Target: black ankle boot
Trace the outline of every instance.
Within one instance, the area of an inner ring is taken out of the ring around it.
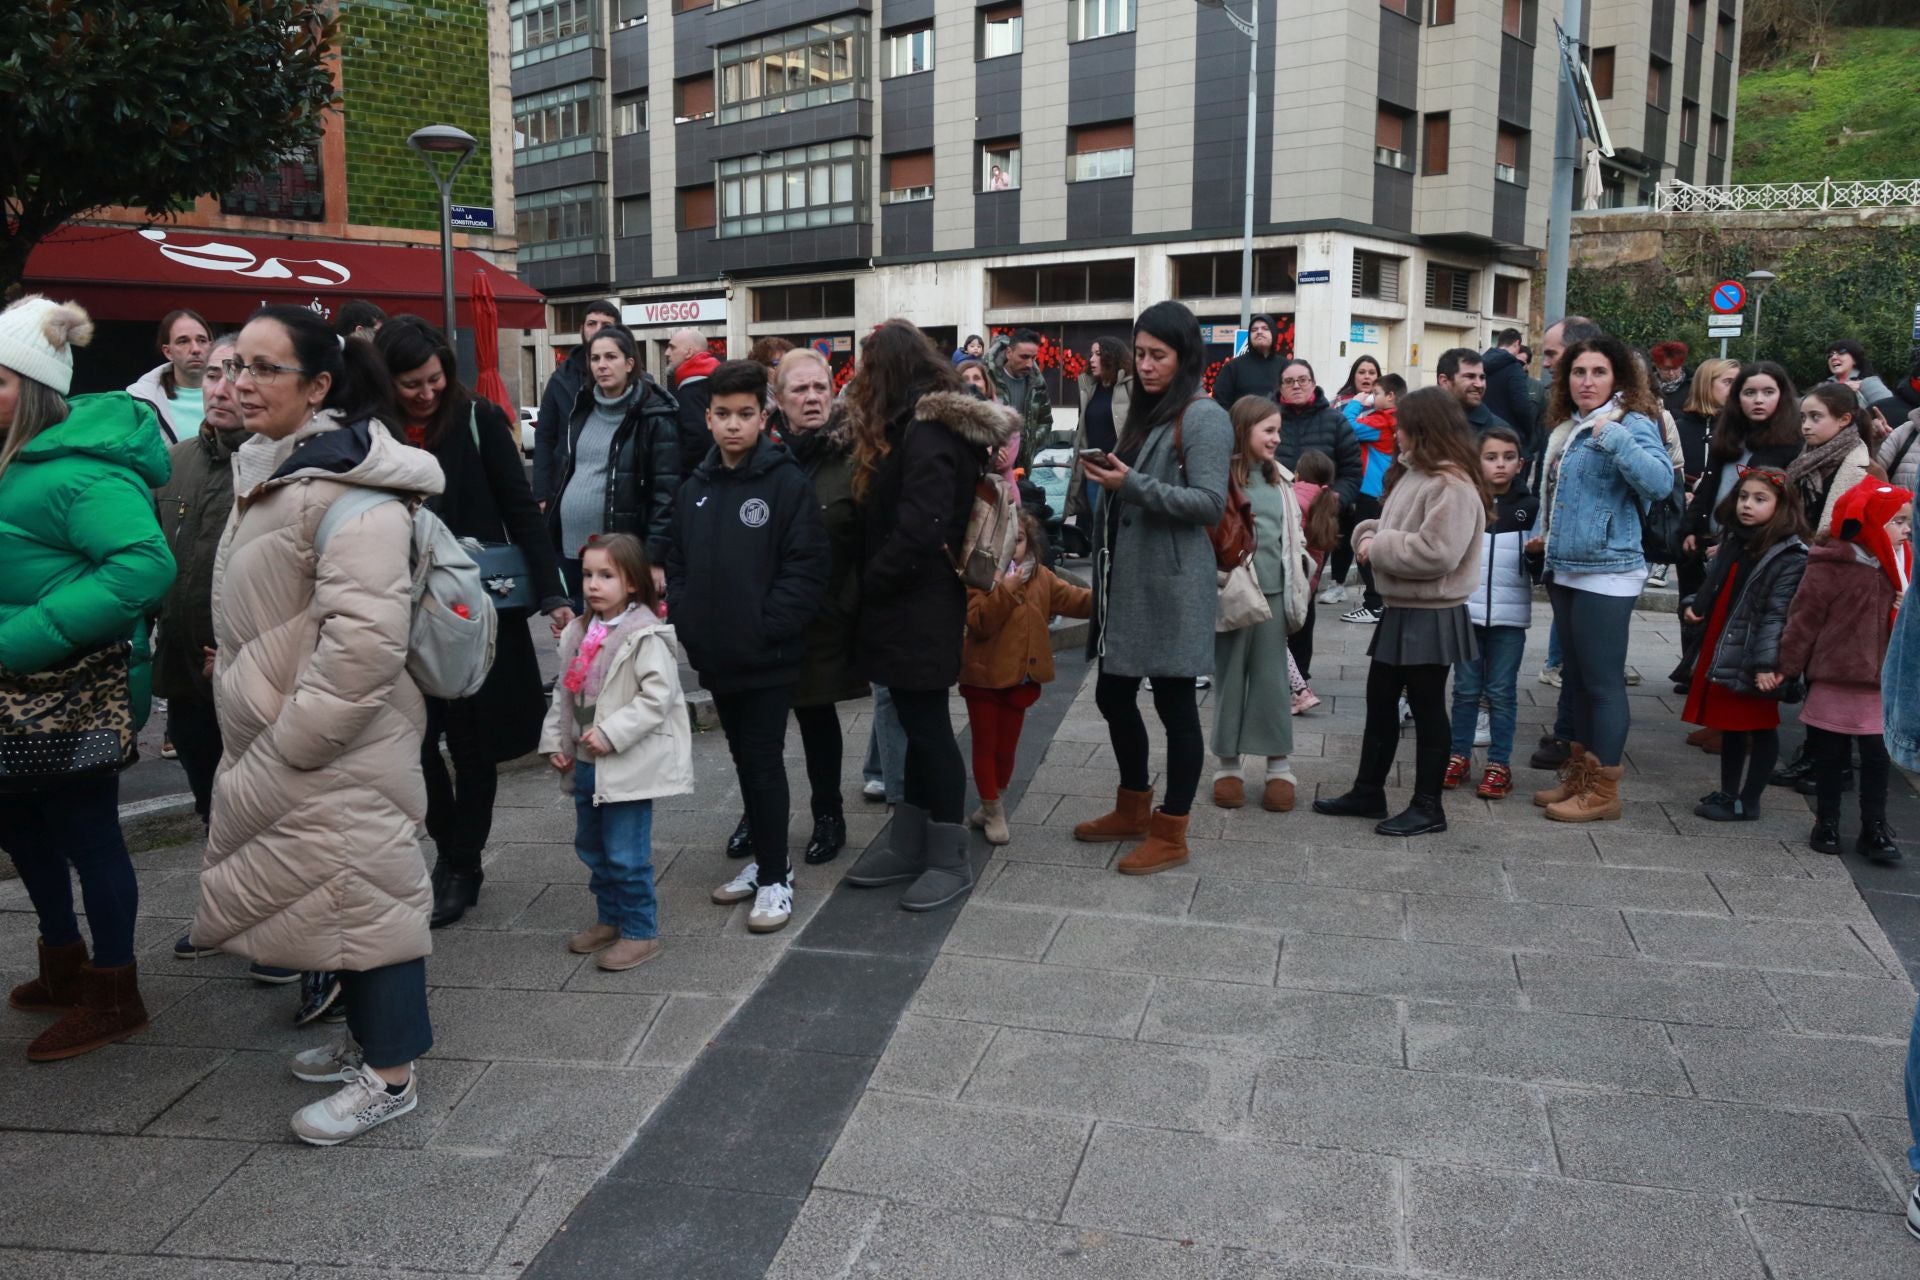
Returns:
[[[433,891],[433,907],[430,919],[430,928],[441,928],[460,920],[466,911],[476,905],[484,874],[477,864],[470,867],[456,866],[443,859],[437,863],[432,877]]]
[[[846,844],[846,828],[843,814],[831,813],[816,816],[812,833],[803,853],[803,860],[809,864],[822,864],[833,860]]]
[[[1836,820],[1818,816],[1809,837],[1808,844],[1813,851],[1828,855],[1839,855],[1842,851],[1842,841]]]
[[[1815,797],[1818,793],[1817,779],[1809,772],[1792,784],[1798,794]],[[1854,772],[1850,767],[1843,770],[1839,777],[1839,792],[1844,793],[1852,791],[1854,786]],[[1773,778],[1776,784],[1780,775],[1776,773]]]
[[[725,851],[727,858],[742,859],[753,856],[752,839],[747,816],[743,813],[734,831],[726,843]]]
[[[1855,845],[1855,853],[1879,865],[1895,865],[1902,861],[1903,855],[1895,840],[1893,831],[1884,819],[1863,821],[1863,827]]]
[[[1529,759],[1529,766],[1536,769],[1558,769],[1565,764],[1570,755],[1570,744],[1568,740],[1549,734],[1540,738],[1538,746]]]
[[[1771,775],[1769,785],[1798,788],[1803,781],[1811,787],[1814,764],[1814,754],[1810,746],[1804,743],[1792,761],[1776,769]],[[1812,794],[1808,791],[1802,794]]]
[[[1447,822],[1439,795],[1423,795],[1416,793],[1407,808],[1401,814],[1376,824],[1375,833],[1388,836],[1407,837],[1446,831]]]
[[[1388,811],[1383,788],[1356,782],[1348,792],[1336,797],[1315,799],[1312,806],[1314,812],[1325,815],[1380,819],[1387,817]]]

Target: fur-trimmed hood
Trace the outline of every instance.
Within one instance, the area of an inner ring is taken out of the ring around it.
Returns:
[[[978,399],[969,393],[941,391],[924,394],[915,405],[914,415],[918,420],[938,422],[966,443],[991,450],[1000,448],[1020,426],[1019,419],[1007,407]]]

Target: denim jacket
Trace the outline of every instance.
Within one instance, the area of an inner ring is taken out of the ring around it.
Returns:
[[[1559,453],[1546,548],[1546,569],[1561,573],[1622,572],[1646,568],[1641,546],[1641,512],[1646,504],[1667,497],[1673,490],[1674,470],[1658,426],[1642,414],[1629,412],[1615,422],[1604,422],[1598,430],[1576,424]]]
[[[1906,771],[1920,771],[1920,608],[1913,607],[1913,601],[1903,598],[1882,669],[1882,694],[1885,744],[1894,763]]]

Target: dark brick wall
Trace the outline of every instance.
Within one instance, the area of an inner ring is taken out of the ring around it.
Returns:
[[[613,33],[610,39],[611,91],[615,96],[649,86],[648,35],[651,26],[650,22],[629,27]]]
[[[881,210],[881,253],[885,256],[928,253],[933,251],[933,200],[923,200],[883,206]]]
[[[614,139],[612,145],[612,171],[613,193],[615,197],[648,194],[650,187],[650,147],[649,132],[643,132]]]
[[[934,141],[934,73],[929,71],[882,81],[880,87],[880,151],[892,153],[933,149]],[[941,49],[936,47],[936,57],[941,56]]]
[[[1021,70],[1023,55],[1010,55],[976,63],[976,83],[974,109],[977,139],[989,139],[1017,135],[1021,129]]]
[[[1069,126],[1132,119],[1135,113],[1134,101],[1136,38],[1134,32],[1068,44],[1069,99],[1068,122]]]
[[[1019,221],[1019,191],[979,192],[975,194],[975,248],[1012,248],[1020,246]]]
[[[1373,220],[1376,225],[1393,230],[1411,231],[1414,182],[1412,173],[1380,165],[1374,165],[1374,209]]]
[[[1067,234],[1070,239],[1130,236],[1132,232],[1133,177],[1071,183],[1067,184]]]
[[[618,237],[614,239],[615,278],[623,287],[651,279],[653,275],[651,236],[630,237]]]

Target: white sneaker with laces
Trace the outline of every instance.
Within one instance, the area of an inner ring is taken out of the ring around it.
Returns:
[[[1336,584],[1326,588],[1318,595],[1317,600],[1319,604],[1334,605],[1343,603],[1346,598],[1346,593],[1343,585]]]
[[[1920,1239],[1920,1186],[1916,1186],[1909,1196],[1906,1209],[1906,1223],[1907,1229],[1916,1239]]]
[[[1399,718],[1401,723],[1408,723],[1412,721],[1413,715],[1409,702],[1405,697],[1401,697],[1398,701]]]
[[[1478,713],[1473,740],[1473,745],[1477,747],[1488,747],[1491,743],[1490,717],[1487,710],[1483,709]]]
[[[862,794],[867,801],[883,801],[886,797],[886,789],[884,781],[878,780],[874,780],[863,783]]]
[[[1342,621],[1357,624],[1375,624],[1381,620],[1381,612],[1367,607],[1364,603],[1357,608],[1342,615]]]
[[[296,1136],[311,1145],[330,1146],[345,1142],[381,1124],[410,1112],[417,1106],[418,1069],[412,1072],[404,1090],[398,1094],[389,1093],[385,1083],[373,1070],[362,1064],[341,1089],[330,1096],[303,1107],[292,1116],[291,1126]]]
[[[758,864],[750,858],[731,880],[712,891],[710,898],[715,904],[729,905],[755,897],[759,886],[757,879]]]
[[[296,1079],[311,1083],[326,1083],[350,1080],[361,1070],[364,1060],[361,1048],[348,1036],[341,1036],[335,1043],[302,1051],[292,1057],[289,1068]]]
[[[1563,685],[1561,667],[1557,665],[1543,667],[1538,676],[1538,680],[1541,684],[1557,688]]]
[[[784,928],[792,915],[793,889],[790,881],[759,887],[755,894],[755,900],[747,921],[748,931],[755,933],[771,933]]]

